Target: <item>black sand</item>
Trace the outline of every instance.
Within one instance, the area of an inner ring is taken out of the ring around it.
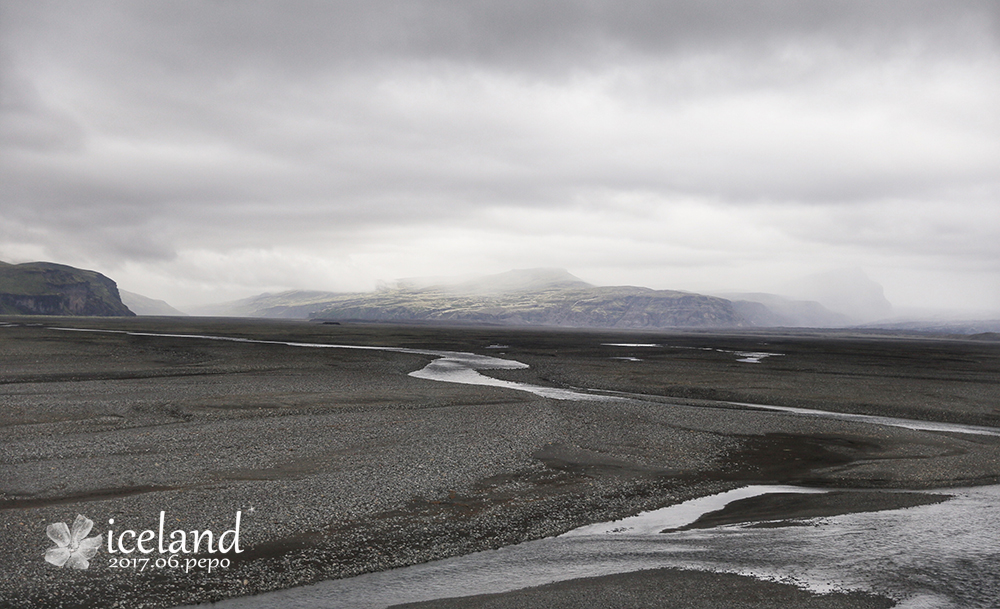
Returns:
[[[572,402],[543,399],[515,390],[438,383],[406,376],[432,358],[407,354],[61,331],[40,327],[0,327],[0,465],[0,574],[0,602],[25,607],[162,607],[252,593],[507,545],[750,483],[800,483],[831,488],[920,489],[992,483],[1000,478],[1000,439],[904,430],[743,410],[718,400],[766,403],[984,425],[1000,426],[1000,343],[949,338],[850,335],[839,333],[657,334],[365,325],[213,319],[33,319],[34,324],[236,336],[259,339],[449,349],[508,357],[532,365],[525,371],[490,371],[492,376],[556,386],[575,386],[656,396],[641,402]],[[93,534],[106,532],[109,517],[138,529],[153,528],[161,509],[183,529],[231,529],[236,509],[243,512],[242,545],[248,549],[224,572],[127,572],[109,567],[107,553],[99,553],[86,571],[59,569],[45,563],[45,525],[85,514],[96,522]],[[742,504],[739,521],[794,519],[806,513],[885,509],[901,501],[896,493],[833,494],[836,505],[797,507]],[[730,586],[734,600],[774,585],[743,578]],[[689,594],[642,606],[696,607],[701,601]],[[784,353],[753,364],[737,362],[738,350]],[[657,581],[716,575],[657,571]],[[663,344],[659,349],[603,346],[610,342]],[[775,599],[776,606],[811,606]]]

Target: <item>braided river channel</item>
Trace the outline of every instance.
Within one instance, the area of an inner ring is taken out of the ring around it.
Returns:
[[[670,532],[737,500],[772,493],[819,493],[823,490],[785,486],[749,486],[713,496],[701,498],[618,521],[584,526],[559,536],[443,560],[216,603],[216,608],[381,608],[400,603],[509,591],[558,581],[667,567],[736,573],[793,584],[816,592],[859,590],[893,597],[902,609],[983,609],[1000,607],[1000,485],[933,491],[950,497],[947,501],[903,509],[848,514],[804,520],[805,526],[760,527],[745,523]],[[503,381],[480,374],[478,370],[526,368],[521,362],[463,352],[259,340],[213,336],[123,332],[129,334],[288,345],[292,347],[366,349],[429,355],[438,358],[410,375],[436,381],[507,387],[554,399],[575,400],[622,400],[635,398]],[[1000,436],[1000,429],[741,403],[741,407],[782,411],[790,416],[827,417],[927,431]]]

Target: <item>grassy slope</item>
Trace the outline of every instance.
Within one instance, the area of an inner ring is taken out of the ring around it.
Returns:
[[[86,285],[92,300],[104,302],[110,310],[114,310],[123,315],[131,314],[122,303],[115,283],[100,273],[59,264],[44,262],[32,262],[14,265],[3,262],[0,268],[0,294],[7,294],[17,296],[40,296],[63,295],[68,289]],[[17,314],[23,312],[0,304],[0,312],[7,314]]]

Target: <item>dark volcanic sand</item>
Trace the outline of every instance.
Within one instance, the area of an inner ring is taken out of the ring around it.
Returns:
[[[408,377],[432,358],[409,354],[57,331],[41,327],[0,327],[0,574],[0,604],[30,607],[160,607],[252,593],[517,543],[750,483],[801,483],[828,487],[929,488],[996,482],[1000,473],[1000,442],[997,438],[911,431],[721,407],[715,400],[754,402],[995,426],[999,425],[1000,344],[984,341],[814,333],[752,334],[587,332],[204,319],[9,318],[11,322],[317,342],[459,350],[515,359],[532,365],[527,371],[488,371],[491,376],[548,385],[584,387],[661,396],[650,402],[577,402],[550,400],[508,389],[448,384]],[[154,529],[161,509],[174,528],[227,530],[242,509],[241,545],[247,549],[228,570],[217,572],[159,570],[141,573],[111,568],[103,551],[86,571],[58,569],[44,562],[46,524],[85,515],[96,521],[92,535],[106,532],[109,517],[134,529]],[[897,500],[885,493],[835,494],[837,512],[885,508]],[[721,582],[729,576],[664,571],[628,577]],[[743,578],[729,588],[733,599],[771,589],[771,584]],[[739,363],[734,350],[784,353],[755,364]],[[763,505],[745,504],[738,518],[748,521],[771,519]],[[659,349],[602,346],[609,342],[662,344]],[[702,606],[688,594],[660,606]],[[762,606],[807,606],[792,600]]]

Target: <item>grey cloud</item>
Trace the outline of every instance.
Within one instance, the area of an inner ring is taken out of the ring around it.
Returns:
[[[995,203],[1000,193],[998,3],[990,1],[550,1],[253,2],[249,1],[37,2],[0,2],[0,217],[8,243],[11,224],[22,228],[25,241],[72,259],[177,262],[180,274],[199,260],[220,274],[249,260],[311,261],[361,252],[374,261],[354,274],[442,274],[449,269],[411,267],[424,250],[431,261],[451,260],[494,239],[493,256],[514,255],[519,265],[567,264],[574,259],[636,275],[663,267],[690,267],[730,260],[775,260],[765,237],[731,245],[744,226],[761,235],[782,229],[795,256],[815,259],[842,247],[851,265],[868,256],[977,258],[994,236],[980,218],[956,213],[958,238],[935,229],[952,212]],[[907,214],[906,205],[944,215],[882,237],[871,227]],[[659,241],[686,237],[713,245],[690,255]],[[620,208],[629,197],[644,200],[631,217]],[[496,227],[497,217],[512,217],[512,226]],[[640,248],[633,237],[650,231]]]
[[[37,89],[29,79],[18,73],[9,60],[0,53],[0,149],[20,149],[37,152],[66,152],[77,151],[81,148],[83,136],[80,126],[69,116],[47,106]]]
[[[571,67],[623,53],[658,54],[697,49],[768,45],[781,40],[816,37],[835,42],[880,47],[922,38],[931,45],[962,47],[979,31],[995,43],[1000,23],[1000,9],[990,0],[943,2],[936,0],[830,0],[822,2],[775,0],[735,2],[727,0],[574,0],[485,2],[461,0],[337,2],[317,1],[189,2],[40,2],[6,7],[7,33],[57,31],[63,40],[38,41],[78,45],[85,55],[96,34],[108,49],[100,58],[119,78],[163,77],[176,72],[192,76],[206,71],[225,78],[225,71],[243,68],[297,72],[386,60],[440,60],[503,65],[529,70],[555,64]],[[121,53],[130,55],[135,62],[122,61]]]

